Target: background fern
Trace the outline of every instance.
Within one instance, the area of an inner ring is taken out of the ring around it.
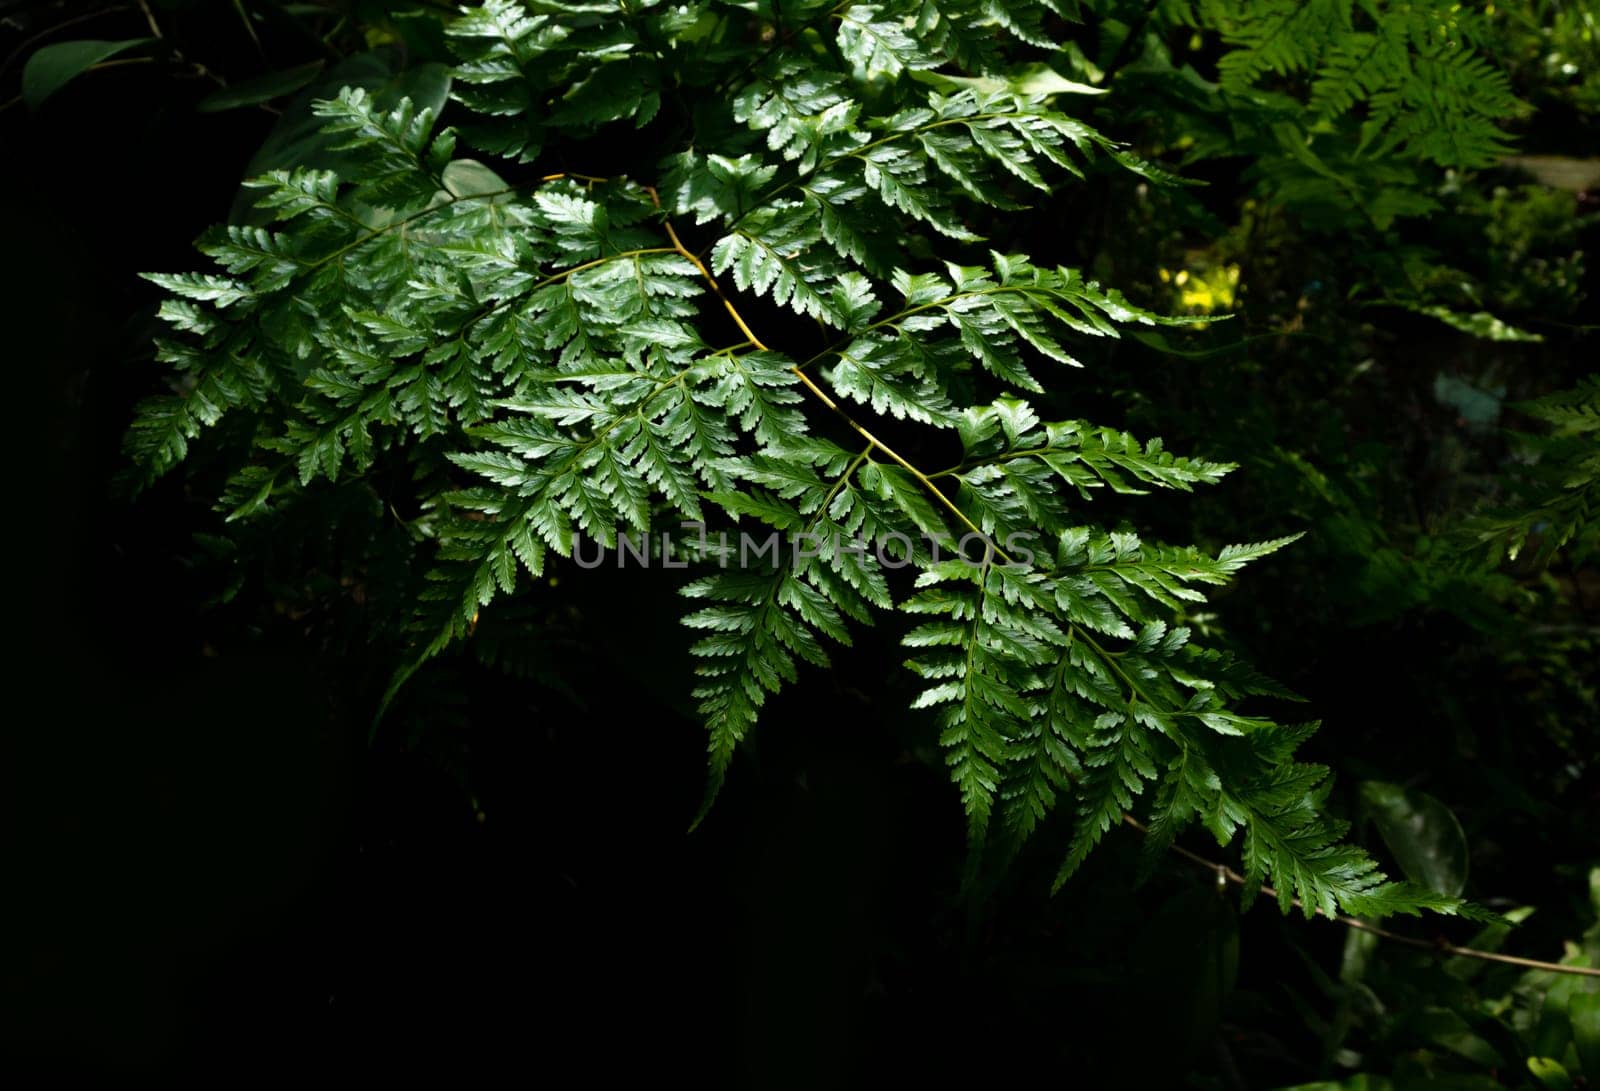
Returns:
[[[1231,93],[1249,93],[1274,78],[1310,80],[1309,109],[1320,122],[1333,122],[1362,106],[1361,143],[1380,151],[1390,149],[1448,167],[1473,168],[1491,164],[1510,147],[1501,126],[1521,108],[1504,73],[1479,54],[1486,31],[1480,15],[1460,5],[1437,3],[1358,3],[1353,0],[1314,0],[1304,3],[1256,0],[1246,3],[1173,4],[1175,17],[1216,32],[1230,49],[1218,63],[1220,84]]]

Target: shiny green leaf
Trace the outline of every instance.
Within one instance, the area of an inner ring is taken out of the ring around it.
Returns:
[[[1552,1058],[1535,1056],[1527,1058],[1527,1068],[1543,1087],[1552,1091],[1571,1091],[1574,1085],[1571,1076],[1559,1062]]]

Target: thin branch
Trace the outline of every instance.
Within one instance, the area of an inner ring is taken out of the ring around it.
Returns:
[[[1444,955],[1512,965],[1549,972],[1600,978],[1600,969],[1581,966],[1572,966],[1458,946],[1442,940],[1430,941],[1393,932],[1350,916],[1339,915],[1331,919],[1348,927],[1372,934],[1399,944]],[[1246,878],[1227,866],[1210,860],[1174,843],[1169,846],[1170,851],[1214,872],[1220,881],[1242,886],[1248,885]],[[1147,827],[1131,815],[1123,814],[1124,823],[1143,834],[1149,834]],[[1260,884],[1260,892],[1276,899],[1279,893],[1270,885]],[[1292,905],[1303,908],[1299,898],[1293,898]],[[1319,908],[1316,915],[1327,916]]]
[[[256,51],[264,63],[267,61],[267,56],[260,39],[248,13],[245,9],[241,0],[232,0],[232,5],[254,46]]]
[[[807,375],[797,367],[791,367],[791,372],[826,406],[838,415],[861,436],[908,472],[970,531],[988,543],[989,550],[999,557],[1008,565],[1014,564],[1013,560],[989,540],[988,536],[963,512],[952,501],[930,478],[914,465],[875,436],[839,406],[833,398],[823,390]]]
[[[153,37],[167,45],[171,52],[173,59],[186,66],[197,75],[214,83],[220,88],[227,88],[228,84],[226,79],[203,64],[188,58],[166,38],[147,0],[138,0],[138,5],[144,16]],[[257,103],[257,108],[276,115],[282,115],[280,111],[265,103]]]
[[[706,280],[712,291],[722,303],[737,326],[757,349],[766,352],[772,351],[750,328],[741,315],[716,282],[709,269],[702,260],[685,246],[669,221],[664,221],[665,230],[676,251],[692,263]],[[659,208],[659,199],[654,187],[646,187],[652,198]]]
[[[138,0],[138,5],[144,16],[153,36],[158,39],[164,39],[164,35],[149,5],[147,0]]]
[[[125,66],[156,63],[156,58],[150,57],[134,57],[130,58],[121,58],[93,63],[86,68],[84,72],[100,71]]]
[[[69,18],[35,33],[24,40],[11,51],[0,65],[0,76],[8,71],[18,58],[34,44],[70,26],[127,10],[125,6],[118,5],[105,8]]]
[[[966,527],[987,542],[988,537],[928,476],[858,422],[804,372],[800,366],[790,366],[790,370],[808,390],[870,444],[907,471]],[[664,227],[675,249],[696,267],[739,328],[756,348],[762,351],[773,351],[759,339],[717,282],[704,261],[685,246],[670,222],[663,220]],[[1008,565],[1015,562],[990,541],[988,547]],[[661,203],[654,187],[644,187],[659,208]]]

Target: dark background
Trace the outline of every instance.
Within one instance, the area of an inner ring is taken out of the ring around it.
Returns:
[[[709,1085],[818,1087],[877,1071],[947,1076],[996,1063],[966,1054],[952,1024],[1013,1017],[1011,999],[983,995],[983,949],[1032,941],[1049,906],[1017,906],[1009,930],[985,940],[954,903],[963,833],[958,804],[937,768],[909,758],[861,695],[895,670],[893,649],[792,691],[700,830],[685,834],[703,786],[703,731],[636,682],[637,657],[681,652],[675,631],[638,631],[642,596],[671,597],[663,581],[610,572],[585,638],[600,657],[566,667],[588,708],[545,702],[485,671],[474,675],[473,716],[506,724],[462,743],[482,807],[482,821],[438,756],[381,732],[370,747],[361,710],[345,707],[341,668],[285,624],[244,632],[232,613],[202,609],[209,589],[181,563],[206,512],[172,480],[130,505],[114,491],[120,431],[156,376],[144,345],[157,293],[134,274],[191,265],[190,239],[226,215],[236,181],[272,118],[248,112],[194,114],[195,87],[138,72],[104,72],[98,85],[66,88],[37,125],[16,109],[5,116],[9,287],[14,439],[20,439],[10,521],[26,567],[12,570],[17,655],[7,795],[12,953],[6,960],[6,1045],[22,1070],[154,1073],[340,1065],[365,1072],[541,1070],[571,1066],[595,1079],[691,1072]],[[1031,1064],[1084,1042],[1083,1019],[1140,1034],[1121,1011],[1115,973],[1100,967],[1029,986],[1050,1004],[1031,1016],[1049,1029],[1021,1051]],[[1020,901],[1041,901],[1042,869]]]
[[[1090,1086],[1159,1086],[1193,1069],[1266,1081],[1307,1078],[1315,1050],[1284,997],[1310,991],[1316,965],[1335,966],[1343,932],[1259,909],[1239,919],[1205,874],[1175,860],[1143,888],[1132,883],[1137,840],[1120,830],[1060,898],[1044,895],[1058,846],[1047,837],[983,906],[958,898],[963,830],[956,795],[904,722],[884,712],[906,689],[892,642],[879,642],[784,696],[704,826],[686,834],[703,786],[703,734],[661,682],[685,656],[670,618],[671,580],[597,572],[559,671],[581,704],[461,662],[451,666],[465,700],[442,744],[382,728],[370,743],[365,662],[327,656],[301,623],[254,602],[208,607],[213,588],[186,565],[194,532],[215,527],[204,505],[171,479],[131,505],[112,488],[131,404],[157,385],[147,347],[156,292],[135,273],[192,267],[191,239],[227,215],[239,177],[273,121],[264,112],[194,113],[203,84],[132,66],[65,88],[35,119],[19,106],[1,114],[6,255],[9,486],[12,754],[5,759],[5,1054],[14,1073],[164,1074],[330,1070],[377,1074],[573,1071],[585,1082],[687,1075],[703,1085],[809,1087],[1020,1073],[1047,1064]],[[1235,605],[1241,616],[1275,615],[1257,658],[1312,698],[1353,763],[1375,773],[1470,784],[1552,756],[1536,742],[1518,750],[1489,731],[1476,754],[1425,728],[1432,691],[1376,668],[1456,656],[1471,633],[1449,618],[1395,618],[1344,644],[1295,630],[1295,591],[1266,582]],[[1477,815],[1532,851],[1486,848],[1484,889],[1532,890],[1589,841],[1580,818],[1542,813],[1534,800]],[[1217,975],[1230,950],[1242,953],[1242,982],[1221,1035],[1206,996],[1163,986]],[[1566,920],[1559,913],[1519,937],[1519,949],[1551,952]]]

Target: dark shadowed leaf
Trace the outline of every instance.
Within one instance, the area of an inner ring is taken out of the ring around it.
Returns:
[[[63,86],[92,66],[125,51],[149,43],[150,37],[117,41],[93,40],[66,41],[45,46],[31,55],[24,68],[21,81],[22,97],[30,108],[36,108]]]
[[[1600,1086],[1600,993],[1586,993],[1578,992],[1570,998],[1568,1014],[1574,1043],[1580,1061],[1582,1073],[1591,1086]]]
[[[313,80],[323,68],[321,60],[271,73],[255,79],[235,83],[208,96],[196,106],[202,112],[218,112],[263,103],[298,90]]]
[[[1464,889],[1468,872],[1468,849],[1464,833],[1453,813],[1435,798],[1425,793],[1387,782],[1367,781],[1361,785],[1361,797],[1367,812],[1407,878],[1440,893],[1456,897]]]

